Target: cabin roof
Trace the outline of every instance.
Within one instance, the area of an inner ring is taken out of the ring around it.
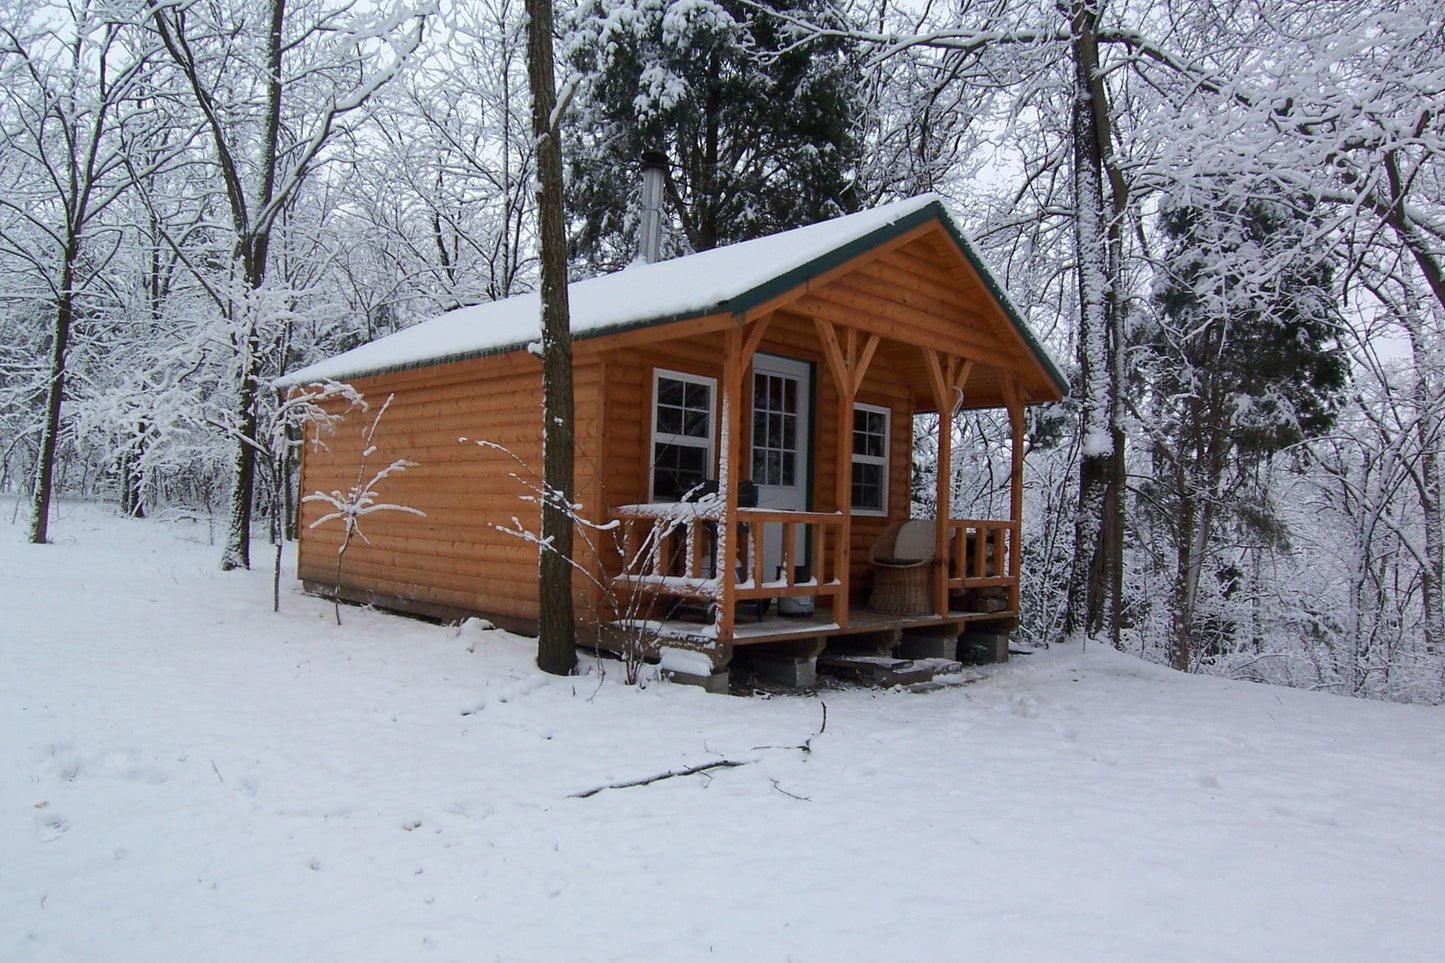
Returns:
[[[938,194],[927,194],[769,236],[651,264],[637,262],[620,271],[569,284],[571,335],[578,340],[720,313],[742,314],[930,220],[937,220],[949,234],[1062,396],[1068,383],[949,214]],[[536,291],[497,301],[457,309],[288,374],[274,382],[279,389],[320,381],[342,380],[520,350],[540,337],[540,300]]]

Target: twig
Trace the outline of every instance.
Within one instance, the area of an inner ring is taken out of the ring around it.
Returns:
[[[225,781],[220,772],[213,759],[210,760],[213,770],[222,784],[225,785]]]
[[[650,784],[676,777],[687,776],[706,772],[715,769],[738,767],[752,763],[757,760],[734,760],[724,759],[648,777],[605,785],[571,794],[569,798],[588,798],[608,789],[618,789],[636,787]]]
[[[771,779],[772,784],[774,789],[791,798],[802,801],[812,801],[810,797],[794,794],[782,788],[777,779]]]
[[[777,745],[757,746],[753,747],[754,750],[779,749],[797,749],[806,754],[811,753],[811,741],[824,733],[826,729],[827,719],[827,712],[826,703],[819,698],[819,703],[822,709],[822,722],[819,730],[801,744],[788,746]]]

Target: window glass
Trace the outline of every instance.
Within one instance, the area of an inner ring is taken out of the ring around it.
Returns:
[[[852,508],[857,511],[887,513],[888,450],[890,410],[882,407],[858,404],[854,408],[852,483]]]
[[[707,481],[707,451],[702,448],[677,444],[659,443],[654,445],[653,478],[653,495],[656,499],[672,501],[680,500],[691,490]]]
[[[852,505],[854,509],[878,511],[885,511],[883,482],[884,471],[881,465],[855,463],[852,467]]]
[[[659,370],[655,372],[651,486],[653,500],[680,500],[690,491],[709,479],[713,458],[713,430],[715,381],[706,377]]]
[[[760,371],[754,375],[753,392],[752,480],[761,485],[792,486],[797,485],[797,453],[799,433],[799,379]]]

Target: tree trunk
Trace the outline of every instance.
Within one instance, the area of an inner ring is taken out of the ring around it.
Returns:
[[[540,601],[537,665],[544,671],[560,675],[572,674],[576,667],[574,610],[572,586],[574,427],[572,366],[560,141],[556,102],[552,39],[553,15],[551,0],[525,0],[528,23],[528,75],[532,98],[533,131],[537,142],[538,211],[541,264],[543,416],[543,463],[542,546],[539,550]]]
[[[1094,9],[1083,0],[1074,0],[1071,10],[1075,88],[1075,101],[1071,135],[1074,166],[1076,251],[1078,260],[1080,307],[1078,354],[1082,391],[1079,507],[1075,527],[1075,555],[1070,580],[1065,632],[1098,635],[1104,626],[1105,604],[1111,586],[1109,536],[1114,511],[1110,511],[1109,495],[1114,474],[1116,390],[1111,363],[1111,316],[1114,311],[1108,222],[1103,185],[1103,146],[1100,140],[1095,78],[1098,57]]]
[[[1193,554],[1196,546],[1195,502],[1187,490],[1182,495],[1176,527],[1176,562],[1168,653],[1170,667],[1180,671],[1188,671],[1194,646],[1192,637],[1193,619],[1193,594],[1195,590],[1191,582],[1197,567],[1197,560]]]
[[[142,420],[137,423],[135,440],[124,451],[119,471],[120,479],[120,502],[122,514],[128,517],[137,518],[145,517],[143,498],[143,473],[139,465],[146,451],[145,437],[148,427],[146,421]]]
[[[1445,541],[1442,537],[1441,470],[1437,449],[1427,446],[1422,452],[1421,471],[1425,479],[1425,491],[1422,495],[1423,518],[1425,527],[1425,551],[1427,563],[1423,568],[1421,580],[1423,605],[1425,610],[1425,641],[1428,652],[1435,653],[1445,652],[1445,610],[1442,606],[1442,577],[1445,573]]]
[[[233,440],[233,466],[230,509],[226,540],[220,565],[223,571],[250,567],[250,541],[253,512],[253,495],[255,472],[255,450],[251,441],[255,438],[258,421],[256,406],[258,389],[259,365],[256,320],[253,314],[254,304],[248,303],[242,307],[247,313],[242,343],[237,347],[242,356],[235,415],[236,419]]]
[[[1442,416],[1439,401],[1441,393],[1435,386],[1439,374],[1429,370],[1428,347],[1422,343],[1425,333],[1413,324],[1409,333],[1412,347],[1412,362],[1415,369],[1414,399],[1415,413],[1414,433],[1419,452],[1419,463],[1411,473],[1420,505],[1424,532],[1424,560],[1420,568],[1421,597],[1426,650],[1432,653],[1445,652],[1445,608],[1442,604],[1442,580],[1445,576],[1445,539],[1442,535],[1442,497],[1440,445]]]
[[[1439,447],[1440,443],[1439,372],[1433,370],[1426,335],[1418,322],[1408,325],[1416,380],[1415,388],[1417,411],[1416,429],[1420,448],[1420,463],[1416,482],[1424,520],[1426,562],[1422,569],[1422,596],[1427,651],[1445,652],[1445,609],[1441,596],[1445,589],[1445,534],[1442,530],[1442,478]],[[1445,310],[1445,270],[1429,237],[1408,215],[1404,204],[1406,189],[1395,152],[1386,152],[1384,165],[1391,191],[1390,201],[1382,214],[1402,245],[1409,251],[1440,308]]]
[[[56,450],[64,386],[65,358],[73,319],[74,301],[73,286],[75,262],[78,256],[77,232],[73,232],[67,244],[55,316],[46,391],[46,409],[36,462],[31,504],[31,522],[28,538],[34,545],[48,542],[48,519],[51,502]]]

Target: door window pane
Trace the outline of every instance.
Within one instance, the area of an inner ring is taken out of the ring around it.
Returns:
[[[753,400],[752,479],[760,485],[793,486],[798,483],[799,414],[800,382],[796,377],[759,372],[754,375]]]

